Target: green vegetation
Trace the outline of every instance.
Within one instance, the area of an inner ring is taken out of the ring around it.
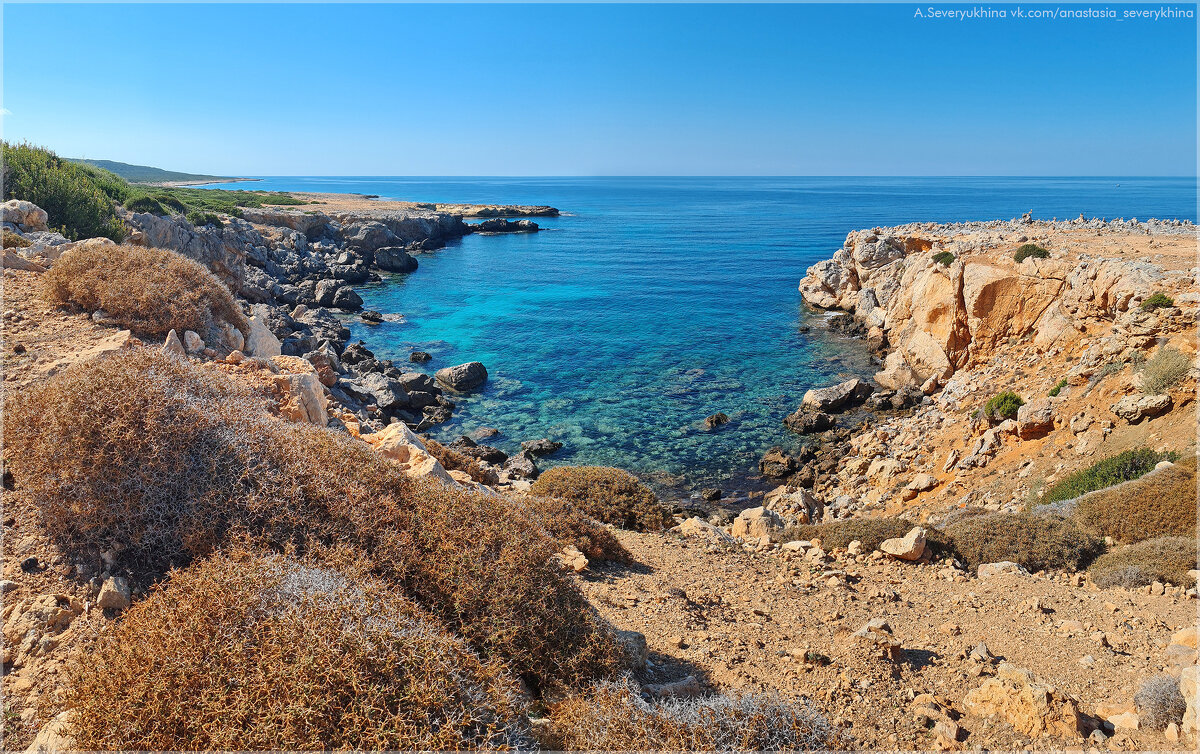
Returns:
[[[1163,460],[1176,460],[1177,454],[1171,452],[1159,453],[1144,447],[1126,451],[1118,455],[1099,461],[1087,468],[1076,472],[1053,485],[1043,497],[1041,503],[1046,504],[1071,499],[1086,493],[1138,478],[1152,470],[1157,463]]]
[[[60,158],[49,151],[26,144],[11,145],[4,141],[4,199],[23,199],[34,203],[49,213],[49,226],[73,240],[102,236],[121,243],[128,232],[117,213],[116,205],[131,211],[164,215],[172,213],[187,215],[194,225],[220,224],[214,220],[216,212],[240,218],[243,208],[306,204],[304,200],[276,192],[190,188],[161,188],[132,184],[120,176],[93,164],[100,161],[73,161]]]
[[[1192,365],[1191,360],[1181,352],[1169,346],[1161,346],[1150,359],[1143,362],[1138,370],[1142,378],[1142,391],[1148,395],[1157,395],[1164,394],[1184,377]]]
[[[932,256],[932,261],[943,266],[948,266],[954,262],[956,258],[954,254],[948,251],[942,251]]]
[[[1172,307],[1174,303],[1173,299],[1161,292],[1156,292],[1144,300],[1139,307],[1145,311],[1153,311],[1159,308],[1165,308]]]
[[[187,219],[194,226],[198,228],[207,225],[212,225],[218,228],[222,228],[224,224],[219,215],[211,212],[195,211],[187,213]]]
[[[994,420],[999,419],[1015,419],[1019,409],[1025,402],[1020,396],[1011,391],[1005,391],[990,398],[985,404],[984,412],[987,417]]]
[[[1050,397],[1054,397],[1058,396],[1063,388],[1067,386],[1067,378],[1063,378],[1051,388],[1048,394]]]
[[[48,213],[48,226],[72,240],[93,237],[106,237],[118,242],[124,240],[127,230],[114,210],[111,182],[95,174],[96,169],[63,160],[48,151],[24,143],[15,145],[2,141],[3,163],[3,200],[20,199],[32,202]]]
[[[560,498],[571,502],[586,514],[602,522],[624,528],[642,531],[662,529],[672,525],[671,511],[658,501],[654,493],[630,473],[616,468],[593,466],[557,467],[544,472],[531,486],[530,494],[534,496]]]
[[[1135,589],[1157,581],[1188,587],[1195,586],[1195,580],[1186,572],[1197,568],[1197,542],[1193,532],[1188,536],[1161,537],[1147,540],[1113,550],[1097,558],[1088,571],[1094,582],[1102,588],[1117,587]]]
[[[1196,456],[1190,455],[1167,468],[1142,476],[1119,488],[1101,489],[1079,500],[1073,512],[1074,517],[1089,530],[1122,542],[1135,542],[1170,535],[1181,536],[1194,535],[1197,529],[1196,486]],[[1126,471],[1130,473],[1145,469],[1156,456],[1146,453],[1142,462]]]
[[[960,559],[972,570],[984,563],[1012,561],[1031,571],[1046,570],[1078,570],[1086,566],[1104,551],[1103,540],[1088,534],[1072,520],[1053,515],[994,513],[968,516],[952,523],[944,529]]]
[[[68,158],[71,162],[88,165],[114,174],[131,183],[151,183],[215,180],[225,177],[211,175],[187,173],[167,170],[154,167],[129,164],[110,160],[95,160]]]
[[[1050,254],[1049,251],[1035,244],[1029,243],[1021,246],[1017,249],[1013,257],[1015,261],[1019,263],[1030,257],[1041,259],[1049,258]]]

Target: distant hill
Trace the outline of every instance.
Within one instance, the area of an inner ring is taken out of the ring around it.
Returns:
[[[71,158],[70,161],[94,166],[114,173],[132,183],[155,183],[174,182],[232,180],[228,177],[200,174],[193,174],[166,170],[155,167],[136,165],[107,160],[96,160]]]

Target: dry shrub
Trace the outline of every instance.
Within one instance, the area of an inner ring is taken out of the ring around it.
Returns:
[[[634,562],[631,554],[605,526],[585,514],[570,502],[556,498],[530,497],[523,499],[531,517],[538,521],[551,537],[565,545],[573,545],[591,561],[609,561],[628,565]]]
[[[50,302],[59,305],[75,304],[90,312],[102,309],[123,326],[137,333],[163,335],[173,328],[181,334],[186,330],[193,330],[208,340],[215,338],[224,322],[246,332],[248,323],[237,302],[221,282],[204,266],[171,251],[126,245],[89,244],[63,254],[42,277],[43,293]]]
[[[1012,560],[1030,571],[1047,570],[1078,570],[1086,566],[1104,550],[1103,541],[1087,533],[1074,522],[1056,515],[1042,515],[997,513],[964,517],[946,526],[944,530],[954,550],[967,566],[973,570],[981,564]]]
[[[1171,723],[1181,724],[1187,707],[1186,702],[1180,690],[1178,680],[1167,674],[1160,674],[1144,680],[1133,698],[1138,711],[1140,724],[1149,730],[1163,730]]]
[[[1169,346],[1163,346],[1158,349],[1153,356],[1141,366],[1140,371],[1142,378],[1142,391],[1149,395],[1157,395],[1164,394],[1184,377],[1192,366],[1192,361],[1188,356]]]
[[[6,449],[20,488],[39,506],[44,523],[65,549],[99,552],[116,548],[120,566],[149,577],[208,553],[240,531],[271,549],[341,544],[357,548],[371,564],[376,575],[404,587],[405,593],[443,620],[485,656],[503,659],[534,688],[606,676],[618,668],[623,656],[612,632],[552,558],[558,546],[508,500],[407,476],[360,441],[336,431],[272,419],[248,393],[221,374],[146,348],[108,356],[66,370],[37,391],[22,395],[5,414]]]
[[[670,510],[658,501],[653,491],[628,472],[616,468],[596,466],[554,467],[541,474],[530,488],[531,495],[563,499],[575,504],[586,514],[600,521],[624,528],[641,531],[651,531],[665,528],[673,524]]]
[[[899,517],[856,518],[833,521],[815,525],[804,525],[786,529],[779,541],[820,539],[823,549],[846,548],[851,541],[859,541],[866,552],[876,550],[884,540],[903,537],[917,524]],[[948,541],[941,531],[925,525],[927,546],[938,557],[952,554]]]
[[[1098,491],[1080,498],[1074,507],[1074,515],[1084,526],[1104,536],[1110,536],[1119,541],[1134,542],[1157,537],[1194,535],[1197,529],[1197,496],[1196,455],[1190,454],[1168,468],[1154,472],[1116,488]]]
[[[572,698],[553,707],[549,730],[542,743],[545,747],[559,750],[620,751],[784,751],[829,749],[834,743],[835,735],[832,726],[806,702],[789,701],[770,693],[747,693],[695,698],[673,698],[655,702],[644,701],[632,679],[598,684],[586,695]]]
[[[494,484],[498,481],[496,474],[488,470],[476,459],[464,455],[453,449],[446,446],[431,438],[423,437],[422,440],[427,450],[445,469],[461,471],[469,474],[473,481],[483,484]]]
[[[31,245],[30,241],[19,234],[5,228],[2,232],[2,242],[3,248],[24,248]]]
[[[1197,539],[1193,536],[1176,536],[1150,539],[1112,550],[1096,559],[1089,569],[1089,573],[1097,585],[1105,588],[1112,587],[1137,588],[1158,581],[1184,586],[1192,586],[1196,582],[1187,572],[1198,567]]]
[[[172,574],[169,581],[127,612],[113,630],[102,633],[95,649],[73,671],[64,706],[74,710],[74,747],[83,750],[439,750],[469,748],[503,749],[528,746],[528,727],[516,684],[499,663],[484,661],[415,604],[384,582],[273,555],[260,556],[238,551],[214,556]]]

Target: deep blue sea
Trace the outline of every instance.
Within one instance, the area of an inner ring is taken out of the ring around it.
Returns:
[[[494,444],[515,453],[521,440],[548,437],[565,443],[565,450],[540,464],[601,464],[621,466],[681,492],[705,486],[747,489],[758,459],[771,445],[797,446],[801,442],[781,425],[807,388],[873,372],[861,342],[832,337],[821,324],[823,315],[805,310],[796,287],[808,266],[833,254],[852,229],[911,222],[1009,219],[1031,210],[1036,218],[1089,216],[1196,219],[1195,179],[1079,178],[473,178],[276,177],[219,187],[376,194],[384,198],[436,202],[554,205],[564,216],[536,219],[545,230],[536,234],[469,237],[420,259],[419,270],[358,289],[368,308],[403,315],[403,321],[369,326],[355,319],[351,329],[379,355],[405,361],[413,348],[434,354],[425,371],[474,359],[485,363],[491,376],[483,391],[460,399],[453,419],[434,433],[445,440],[488,425],[501,431]],[[702,431],[701,420],[721,410],[733,421],[716,431]]]

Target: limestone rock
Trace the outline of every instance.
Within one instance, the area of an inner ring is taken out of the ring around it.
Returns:
[[[46,267],[7,249],[3,251],[3,269],[9,269],[20,270],[38,273],[42,273],[46,271]]]
[[[1194,737],[1200,734],[1200,719],[1198,719],[1197,696],[1197,688],[1200,683],[1200,665],[1193,665],[1182,670],[1179,681],[1179,688],[1185,702],[1186,707],[1181,728],[1186,733]]]
[[[368,443],[375,451],[399,465],[406,475],[413,478],[435,479],[453,486],[458,486],[442,465],[429,453],[421,440],[401,422],[394,422],[379,432],[362,435],[362,439]]]
[[[172,328],[168,333],[162,348],[162,353],[172,354],[180,356],[186,355],[186,350],[176,331]]]
[[[917,561],[925,554],[927,531],[920,526],[912,528],[903,538],[893,538],[885,540],[879,545],[881,551],[895,558],[907,561]]]
[[[385,271],[397,273],[409,273],[415,271],[418,267],[418,261],[401,247],[382,247],[375,250],[374,257],[375,265]]]
[[[1003,662],[998,668],[996,677],[987,680],[966,695],[964,703],[969,713],[982,717],[999,717],[1021,732],[1032,737],[1051,736],[1062,738],[1084,737],[1096,727],[1092,721],[1081,713],[1075,700],[1051,687],[1035,683],[1031,672]]]
[[[870,384],[856,378],[828,387],[808,390],[803,397],[802,406],[822,412],[835,412],[845,407],[865,400],[873,390]]]
[[[1132,395],[1124,397],[1111,407],[1112,413],[1132,424],[1138,422],[1143,418],[1156,416],[1168,410],[1172,404],[1172,398],[1166,394],[1160,395]]]
[[[767,536],[783,528],[783,521],[778,514],[764,507],[760,506],[741,511],[733,523],[731,534],[735,537],[748,538]]]
[[[980,564],[977,570],[978,578],[983,579],[1001,575],[1028,575],[1027,571],[1015,562],[1006,561],[992,563]]]
[[[1048,398],[1039,398],[1028,402],[1019,407],[1016,418],[1018,435],[1024,440],[1033,439],[1046,435],[1054,429],[1055,423],[1055,414],[1053,401]]]
[[[184,347],[188,353],[193,354],[201,352],[205,347],[205,343],[199,334],[190,330],[184,332],[183,343]]]
[[[0,205],[0,218],[5,222],[15,224],[22,232],[47,231],[48,213],[32,202],[15,199],[11,199]]]
[[[96,601],[98,607],[106,609],[123,610],[131,605],[131,591],[126,579],[119,576],[113,576],[104,581]]]
[[[245,351],[249,356],[267,358],[281,355],[281,344],[278,338],[274,335],[260,316],[256,314],[249,318],[249,334],[245,341]]]
[[[437,370],[435,375],[438,382],[453,390],[461,392],[473,389],[484,383],[488,379],[488,374],[483,364],[479,362],[469,362]]]
[[[75,743],[69,733],[74,713],[70,709],[57,714],[41,728],[34,740],[26,750],[24,754],[55,754],[76,751]]]
[[[698,517],[693,517],[685,520],[680,524],[672,529],[672,531],[686,537],[697,537],[723,544],[735,544],[731,537],[712,524]]]
[[[937,478],[930,474],[926,473],[917,474],[906,486],[906,489],[917,492],[923,492],[935,488],[938,484]]]

